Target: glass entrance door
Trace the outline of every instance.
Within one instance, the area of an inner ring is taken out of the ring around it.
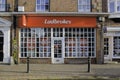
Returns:
[[[63,40],[61,39],[54,39],[53,41],[53,45],[52,49],[53,47],[52,59],[52,63],[64,63],[63,52]]]

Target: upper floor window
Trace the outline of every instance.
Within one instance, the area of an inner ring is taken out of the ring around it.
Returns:
[[[44,12],[49,11],[49,0],[36,0],[36,11],[39,11]]]
[[[108,12],[112,12],[110,13],[116,12],[120,12],[120,0],[108,0]]]
[[[0,0],[0,11],[5,11],[5,0]]]
[[[91,10],[91,0],[78,0],[78,11],[81,12],[90,12]]]

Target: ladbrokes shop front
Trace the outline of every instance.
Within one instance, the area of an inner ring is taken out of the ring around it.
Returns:
[[[95,63],[96,63],[97,59],[97,55],[99,55],[96,50],[96,32],[97,34],[96,27],[96,17],[92,16],[93,17],[87,16],[89,17],[83,16],[50,16],[34,15],[26,14],[28,15],[23,15],[19,16],[18,23],[19,21],[18,25],[19,31],[18,29],[19,35],[19,56],[20,62],[24,63],[26,61],[26,57],[29,56],[30,58],[30,62],[33,63],[83,63],[87,61],[88,56],[90,56],[92,58],[92,62]]]

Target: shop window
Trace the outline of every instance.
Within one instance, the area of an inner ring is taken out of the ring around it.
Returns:
[[[70,28],[65,28],[65,57],[70,58],[80,58],[84,57],[82,58],[87,57],[89,56],[94,57],[96,56],[95,51],[95,43],[96,45],[95,40],[95,29],[91,28],[72,28],[68,29]],[[92,34],[94,35],[89,35]]]
[[[65,38],[62,40],[66,40],[62,42],[64,42],[65,50],[64,49],[65,57],[68,58],[85,58],[89,56],[94,57],[96,56],[95,51],[96,49],[95,44],[96,46],[95,39],[95,29],[93,28],[52,28],[54,29],[50,28],[25,28],[20,30],[20,47],[19,51],[20,49],[21,58],[23,58],[29,56],[33,58],[47,58],[51,57],[51,37],[56,37],[60,38],[58,37]]]
[[[36,11],[39,11],[44,12],[49,11],[49,0],[36,0]]]
[[[119,36],[115,36],[117,37],[114,37],[114,41],[113,44],[114,42],[113,48],[114,46],[113,55],[114,58],[120,57],[120,37]]]
[[[50,28],[25,28],[27,29],[23,28],[25,29],[21,29],[20,36],[21,34],[20,39],[20,48],[21,58],[24,57],[30,56],[32,58],[38,58],[36,57],[44,58],[51,57],[51,33],[50,35],[51,31]]]
[[[5,10],[6,6],[5,1],[7,0],[0,0],[0,11],[5,11],[6,9]]]
[[[78,0],[78,12],[90,12],[91,10],[91,0]]]

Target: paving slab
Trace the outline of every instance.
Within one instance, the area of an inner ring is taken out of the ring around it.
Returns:
[[[120,64],[100,64],[102,65],[96,64],[91,64],[91,72],[89,73],[87,72],[88,68],[88,65],[86,64],[30,64],[29,74],[28,72],[27,74],[27,66],[26,64],[10,65],[5,65],[1,64],[0,67],[0,80],[34,80],[39,79],[37,80],[42,79],[98,79],[96,80],[100,79],[107,80],[113,79],[120,80]]]

